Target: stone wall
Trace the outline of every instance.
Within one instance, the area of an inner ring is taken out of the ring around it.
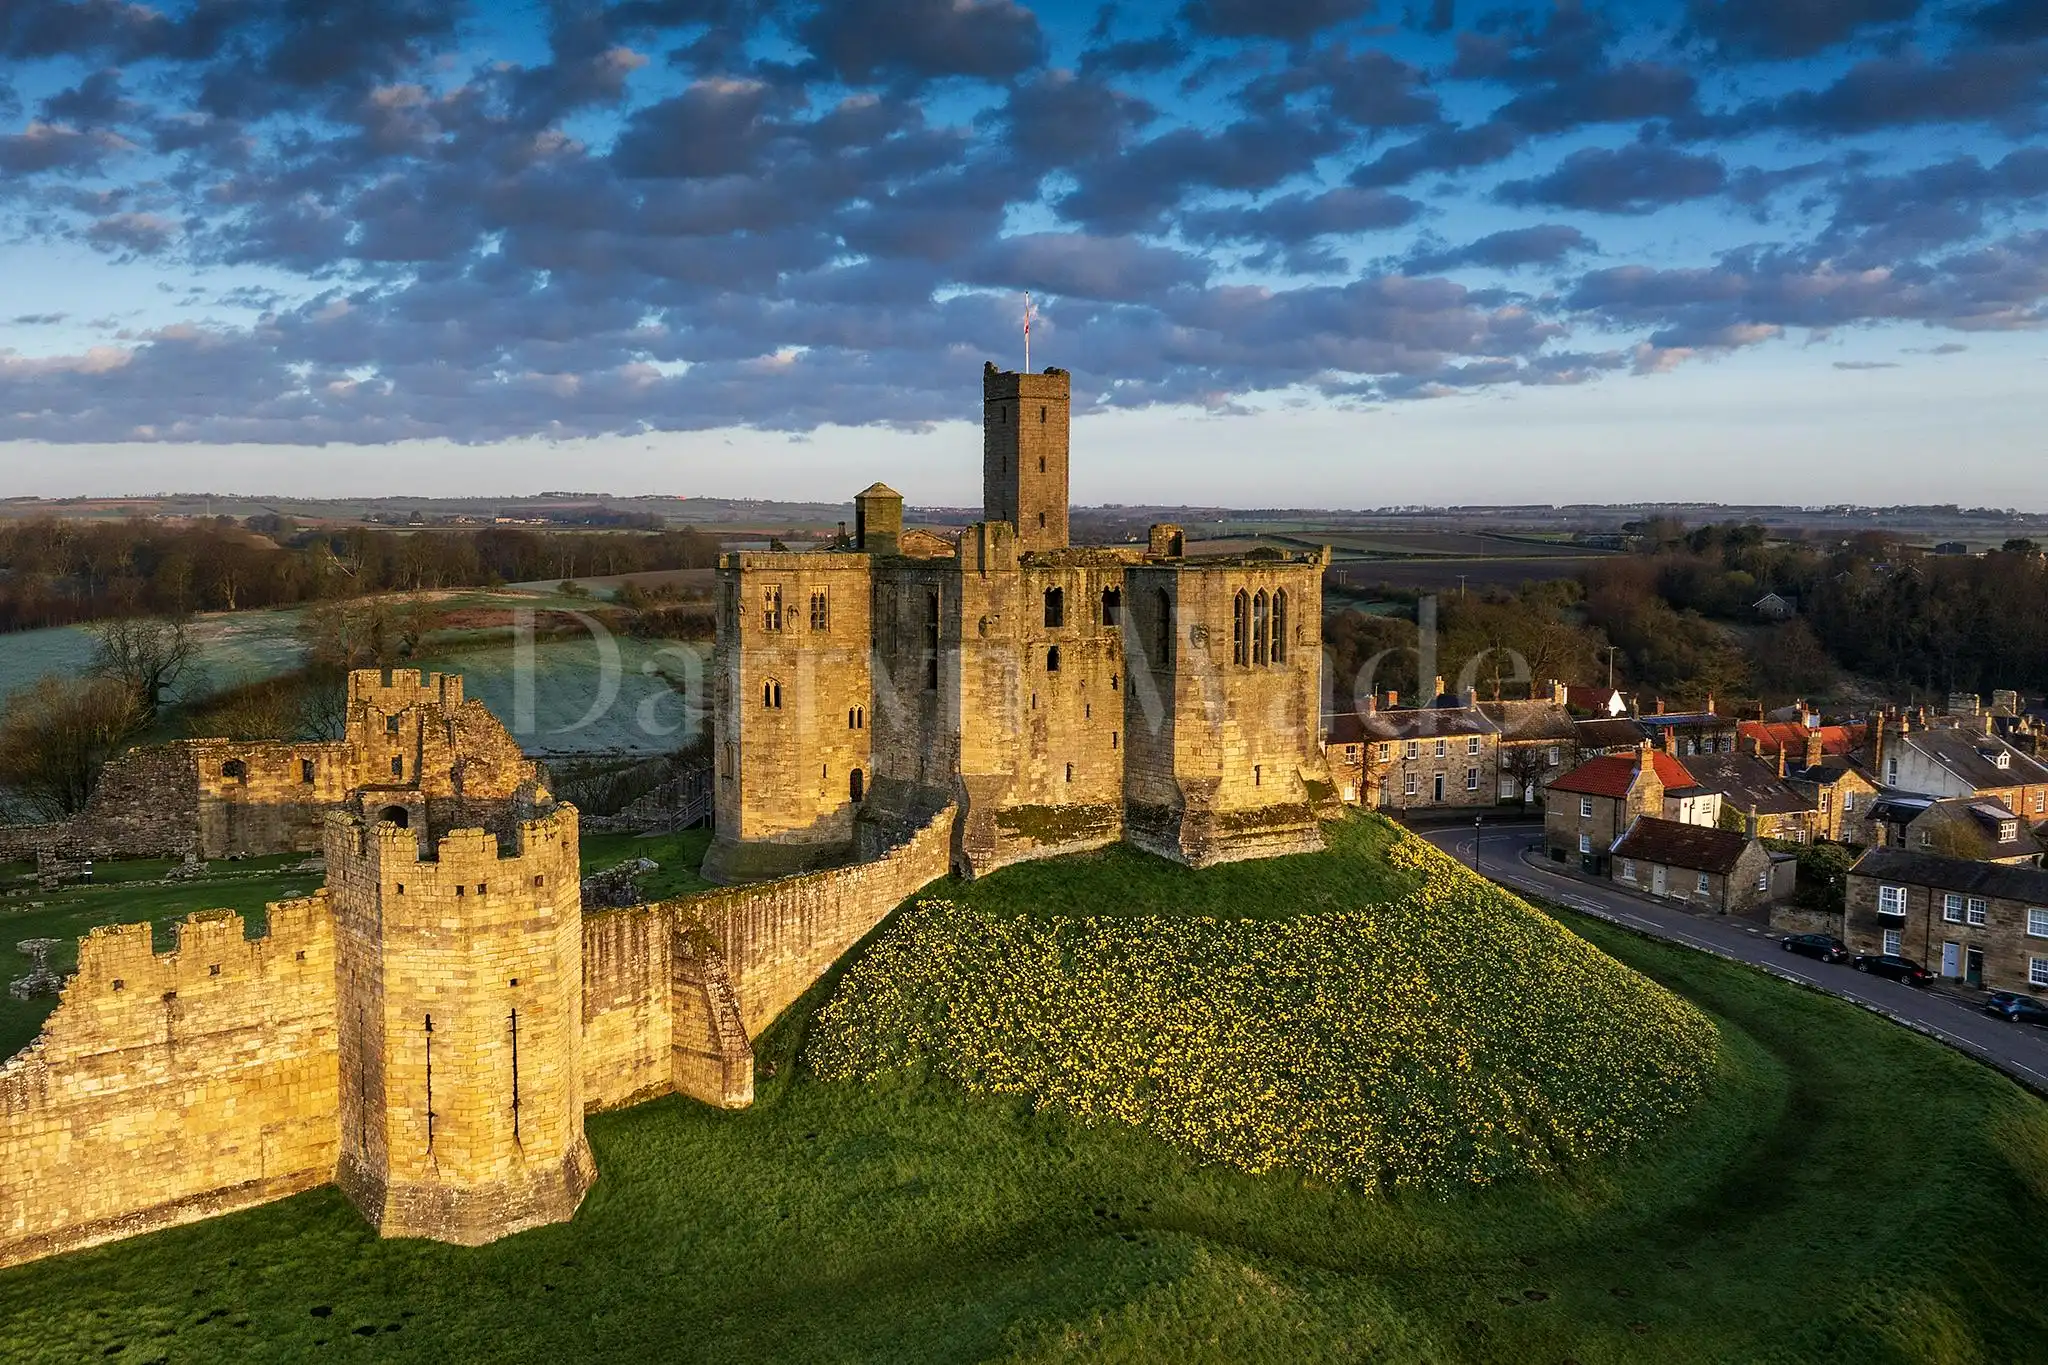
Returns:
[[[179,925],[177,950],[157,956],[146,924],[97,929],[81,943],[78,968],[38,1040],[0,1066],[0,1266],[261,1203],[331,1181],[337,1154],[337,1077],[334,939],[325,894],[270,906],[267,936],[249,942],[240,916],[226,911],[200,912]]]
[[[44,849],[57,849],[79,856],[98,858],[178,857],[203,851],[199,834],[199,794],[194,761],[195,741],[133,749],[109,761],[86,808],[68,821],[41,825],[0,827],[0,861],[28,860]]]
[[[641,905],[589,915],[583,921],[582,944],[583,1096],[586,1112],[621,1107],[668,1092],[674,1087],[671,1053],[673,1037],[671,962],[672,917],[659,905]]]

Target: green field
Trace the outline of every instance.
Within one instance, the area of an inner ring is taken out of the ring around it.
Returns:
[[[21,1360],[419,1359],[424,1361],[789,1360],[1497,1361],[1501,1362],[2004,1361],[2039,1358],[2048,1330],[2048,1108],[1994,1072],[1870,1014],[1742,966],[1559,913],[1566,928],[1695,1003],[1718,1023],[1722,1043],[1712,1086],[1694,1112],[1631,1154],[1582,1161],[1555,1178],[1511,1180],[1447,1197],[1413,1190],[1367,1196],[1281,1170],[1258,1177],[1203,1163],[1119,1123],[1091,1126],[1020,1097],[973,1096],[935,1077],[897,1072],[867,1083],[819,1081],[799,1059],[812,1013],[838,984],[828,979],[761,1041],[759,1103],[731,1114],[672,1098],[589,1121],[601,1177],[575,1221],[474,1250],[377,1239],[332,1189],[229,1217],[0,1273],[0,1355]],[[1357,879],[1360,901],[1385,888],[1383,869],[1342,855],[1300,860],[1295,914]],[[1212,911],[1219,870],[1161,873],[1146,884],[1084,870],[1077,879],[1129,901],[1179,889]],[[1057,866],[1003,871],[969,890],[984,909],[1009,896],[1013,871],[1055,887]]]

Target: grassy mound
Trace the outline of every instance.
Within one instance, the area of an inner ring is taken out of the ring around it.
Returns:
[[[1269,862],[1243,873],[1267,883],[1265,905],[1302,905],[1305,888],[1271,899],[1290,871],[1324,885],[1349,862],[1366,886],[1389,865],[1409,890],[1387,905],[1358,894],[1322,913],[1255,919],[1172,913],[1170,872],[1150,881],[1160,900],[1144,897],[1145,878],[1113,878],[1124,914],[1078,918],[1020,915],[961,901],[924,901],[904,914],[850,969],[816,1019],[805,1058],[826,1079],[864,1079],[921,1068],[979,1093],[1014,1094],[1085,1119],[1129,1122],[1196,1154],[1253,1173],[1284,1167],[1347,1185],[1452,1187],[1542,1171],[1635,1143],[1685,1110],[1711,1079],[1719,1052],[1715,1028],[1699,1011],[1413,839],[1389,843],[1384,830],[1362,821],[1334,827],[1331,853]],[[1228,892],[1228,868],[1200,875]]]

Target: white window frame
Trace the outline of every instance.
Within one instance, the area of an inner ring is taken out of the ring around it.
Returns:
[[[1768,893],[1770,885],[1771,870],[1767,867],[1758,874],[1756,889],[1759,893]]]
[[[1624,880],[1632,882],[1637,881],[1636,865],[1634,859],[1622,859],[1620,876]]]
[[[1581,819],[1589,819],[1594,816],[1593,801],[1591,797],[1583,796],[1580,798],[1579,813]]]
[[[1420,753],[1419,741],[1411,740],[1406,742],[1404,753],[1405,758],[1410,759],[1418,758]]]
[[[1988,924],[1988,902],[1985,898],[1970,897],[1967,904],[1966,921],[1969,925],[1982,927]]]
[[[1591,839],[1589,834],[1581,833],[1579,836],[1579,852],[1583,855],[1592,853],[1592,848]]]
[[[1480,769],[1476,767],[1471,767],[1466,770],[1466,791],[1471,792],[1478,792],[1480,783]]]
[[[2029,984],[2036,986],[2048,986],[2048,958],[2029,956]]]
[[[1380,743],[1377,747],[1377,759],[1383,762],[1391,760],[1391,743]]]
[[[1435,742],[1434,756],[1439,758],[1446,757],[1448,753],[1448,741],[1443,738],[1438,738]]]
[[[1896,956],[1901,955],[1903,944],[1903,931],[1896,929],[1884,929],[1882,933],[1881,952],[1886,955]]]
[[[1547,766],[1559,766],[1561,762],[1561,752],[1559,746],[1553,745],[1548,748],[1547,755]]]
[[[1697,874],[1697,894],[1704,896],[1711,894],[1711,875],[1703,871]]]
[[[1961,923],[1963,919],[1964,897],[1956,893],[1945,893],[1943,897],[1943,921],[1950,923]]]
[[[2026,913],[2026,937],[2048,938],[2048,908],[2030,907]]]
[[[1417,795],[1419,791],[1419,775],[1413,772],[1408,772],[1405,776],[1405,795],[1412,797]]]
[[[1481,737],[1475,735],[1468,738],[1467,755],[1479,755],[1482,751],[1482,744]]]
[[[1878,913],[1882,915],[1890,915],[1902,917],[1907,913],[1907,887],[1895,885],[1881,885],[1879,889],[1878,902]]]

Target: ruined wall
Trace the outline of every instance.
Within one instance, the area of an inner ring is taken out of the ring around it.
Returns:
[[[358,781],[352,747],[345,743],[249,743],[221,740],[198,740],[188,745],[190,779],[197,791],[195,820],[199,855],[206,858],[291,851],[316,852],[321,848],[323,815],[343,801]]]
[[[719,840],[706,862],[706,875],[721,881],[747,880],[800,868],[851,850],[856,810],[870,784],[870,555],[847,553],[728,554],[720,570],[721,622],[713,662],[716,762],[714,803]]]
[[[180,924],[176,952],[155,955],[148,924],[96,929],[81,943],[79,967],[37,1041],[0,1066],[0,1266],[265,1202],[331,1181],[338,1149],[334,938],[325,894],[270,906],[267,936],[248,942],[240,916],[226,911],[201,912]]]
[[[959,764],[963,657],[960,573],[955,561],[897,559],[878,564],[872,587],[873,707],[871,743],[872,787],[862,818],[891,842],[915,828],[929,812],[953,801]]]
[[[621,1107],[671,1091],[673,1084],[671,1052],[674,1032],[671,973],[672,917],[659,905],[644,905],[587,915],[582,924],[582,1043],[583,1097],[586,1111]]]
[[[29,860],[46,847],[95,858],[177,857],[202,851],[198,833],[199,796],[194,759],[195,741],[133,749],[109,761],[86,808],[70,821],[29,826],[0,827],[0,861]]]
[[[877,860],[744,887],[705,892],[664,904],[674,917],[677,972],[695,981],[702,973],[694,963],[709,951],[715,953],[727,976],[746,1035],[754,1038],[902,901],[948,872],[955,810],[950,806],[935,815],[907,841]],[[680,1017],[675,1025],[679,1040],[685,1032]]]

